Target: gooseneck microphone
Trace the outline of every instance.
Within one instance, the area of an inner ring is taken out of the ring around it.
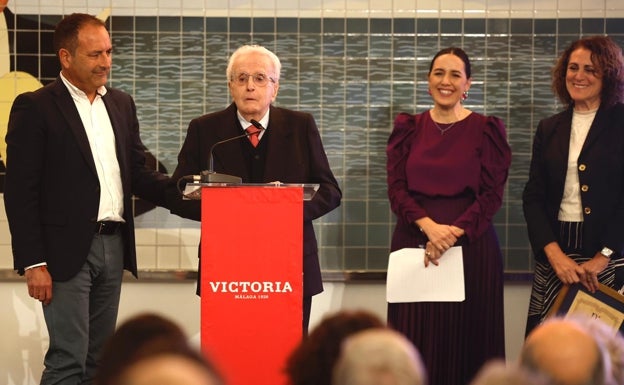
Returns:
[[[261,131],[265,130],[265,128],[259,122],[254,119],[251,119],[250,123],[260,130],[260,131],[257,132],[250,135],[255,135],[255,134],[259,135]]]
[[[214,157],[213,153],[215,148],[220,145],[225,143],[254,135],[258,135],[266,129],[257,120],[253,119],[249,122],[259,130],[253,133],[246,133],[216,142],[210,147],[208,157],[208,169],[200,172],[200,175],[191,175],[182,177],[177,181],[178,189],[182,195],[184,195],[181,189],[181,182],[184,181],[190,182],[211,183],[234,184],[239,184],[243,182],[241,177],[225,174],[218,173],[214,171]]]
[[[214,149],[218,146],[225,143],[254,135],[258,135],[265,129],[259,122],[254,119],[251,119],[250,123],[256,127],[259,131],[252,133],[246,133],[216,142],[210,147],[209,154],[209,159],[208,170],[202,171],[200,174],[200,181],[203,183],[242,183],[242,178],[225,174],[219,174],[214,171]]]

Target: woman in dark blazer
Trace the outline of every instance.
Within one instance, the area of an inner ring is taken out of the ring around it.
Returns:
[[[523,207],[530,241],[536,260],[535,273],[527,321],[527,334],[545,318],[562,286],[580,283],[593,293],[600,283],[619,289],[623,283],[616,280],[616,268],[623,265],[622,254],[624,247],[624,103],[624,62],[621,49],[609,37],[593,36],[573,42],[561,55],[553,71],[553,90],[561,101],[567,106],[566,110],[541,121],[535,134],[529,178],[523,193]]]

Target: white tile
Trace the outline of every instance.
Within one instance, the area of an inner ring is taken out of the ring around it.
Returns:
[[[180,246],[198,247],[200,241],[201,235],[201,231],[198,229],[180,229]]]
[[[12,251],[10,245],[0,245],[0,269],[13,269],[13,264]]]
[[[561,10],[577,10],[577,11],[581,9],[581,0],[566,0],[564,1],[559,1],[558,4],[558,9]]]
[[[177,246],[158,246],[156,250],[156,269],[180,269],[180,248]]]
[[[516,9],[512,8],[510,12],[510,17],[512,18],[529,19],[533,18],[533,17],[535,13],[534,9]]]
[[[514,11],[519,11],[521,10],[526,11],[530,11],[532,12],[534,8],[534,0],[511,0],[509,1],[510,5],[510,9]]]
[[[276,9],[280,11],[291,10],[298,10],[298,4],[296,1],[290,0],[275,0],[275,5]]]
[[[275,0],[258,0],[253,2],[253,7],[254,15],[256,11],[268,11],[275,12]]]
[[[438,4],[438,0],[396,0],[392,2],[393,4],[393,8],[395,11],[400,10],[413,10],[425,8],[437,9],[439,8]]]
[[[182,8],[185,12],[188,11],[194,11],[192,10],[198,11],[202,11],[203,13],[204,7],[204,0],[182,0]]]
[[[450,11],[472,9],[478,8],[479,9],[485,9],[485,2],[474,1],[452,0],[439,0],[439,9],[442,11]]]
[[[321,0],[300,0],[299,3],[299,9],[303,11],[306,10],[322,10],[323,8],[323,1]]]
[[[558,17],[558,13],[556,9],[537,9],[537,6],[534,12],[534,17],[537,19],[541,19],[556,18]]]
[[[4,202],[3,193],[0,193],[0,220],[6,220],[6,215]]]
[[[0,245],[10,245],[11,239],[8,223],[7,221],[0,221]]]
[[[156,237],[157,229],[151,228],[135,228],[135,239],[137,245],[154,245],[156,242]]]
[[[387,0],[371,0],[369,1],[370,5],[370,10],[371,12],[376,11],[387,11],[392,10],[392,2]]]
[[[605,11],[601,9],[583,9],[582,12],[582,17],[585,18],[597,18],[599,19],[604,17],[605,13]]]
[[[156,229],[157,235],[156,245],[178,246],[180,243],[180,229]]]
[[[180,268],[184,270],[193,270],[193,271],[198,269],[198,264],[199,260],[198,255],[198,247],[186,246],[182,246],[180,249]]]
[[[581,0],[581,9],[584,10],[604,11],[606,9],[605,5],[606,5],[604,1],[588,0]],[[620,2],[620,8],[624,8],[624,2]]]
[[[487,17],[493,19],[507,19],[511,17],[511,13],[509,9],[505,10],[488,10],[487,13]]]
[[[486,4],[486,2],[482,2],[484,5],[486,10],[491,11],[497,11],[510,10],[510,0],[488,0]]]
[[[216,9],[227,10],[229,7],[229,1],[227,0],[207,0],[204,2],[204,6],[207,10]]]
[[[156,246],[136,246],[137,254],[137,265],[139,270],[146,269],[157,269],[156,256]]]
[[[332,9],[322,10],[322,16],[328,18],[344,18],[347,12],[343,9],[337,10]]]
[[[535,0],[534,7],[534,9],[539,10],[543,10],[556,11],[557,7],[557,0]]]

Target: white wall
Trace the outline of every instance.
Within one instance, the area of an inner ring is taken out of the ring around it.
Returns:
[[[0,283],[0,327],[2,338],[0,344],[0,384],[15,385],[37,385],[41,374],[43,357],[48,341],[47,333],[40,305],[27,295],[26,282],[10,281]],[[157,312],[178,322],[195,341],[199,339],[199,299],[195,294],[195,282],[169,283],[147,283],[138,281],[124,282],[120,307],[119,322],[142,312]],[[367,309],[386,319],[385,286],[381,283],[332,283],[325,283],[325,292],[314,298],[311,319],[312,328],[327,314],[340,309]],[[525,284],[508,284],[505,288],[506,357],[511,361],[516,359],[523,339],[530,290],[530,286]]]

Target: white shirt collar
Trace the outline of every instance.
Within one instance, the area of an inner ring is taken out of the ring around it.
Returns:
[[[61,70],[60,77],[63,82],[69,91],[72,97],[77,98],[84,98],[88,99],[86,93],[74,85],[65,77]],[[100,97],[104,96],[107,92],[106,86],[102,86],[98,88],[97,93]]]
[[[244,130],[251,125],[251,122],[247,121],[240,113],[237,109],[237,115],[242,128]],[[258,122],[266,129],[268,128],[270,107],[265,114]],[[260,136],[262,136],[263,132],[262,133],[261,131]]]

